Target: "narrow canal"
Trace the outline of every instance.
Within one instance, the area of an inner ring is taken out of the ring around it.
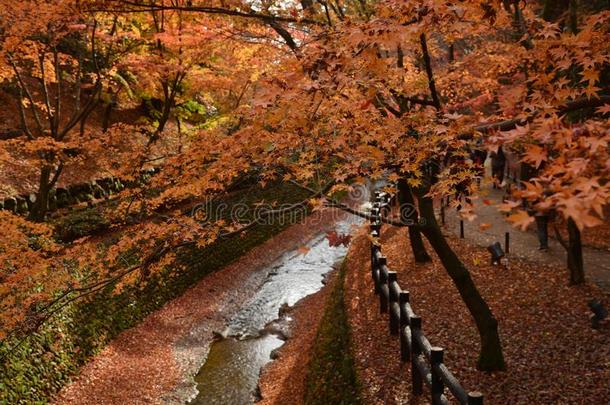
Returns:
[[[306,248],[295,249],[286,253],[271,266],[261,270],[268,273],[267,280],[255,294],[228,323],[226,330],[222,333],[223,337],[212,344],[206,361],[196,377],[198,396],[190,403],[197,405],[235,405],[250,404],[254,402],[254,393],[256,389],[261,368],[271,360],[272,351],[280,347],[286,337],[291,319],[286,315],[282,315],[285,306],[293,306],[297,301],[322,289],[324,275],[333,269],[333,265],[340,263],[347,252],[347,246],[330,247],[326,234],[319,234],[307,243]],[[345,234],[350,232],[352,225],[359,223],[359,219],[352,218],[336,223],[336,233]]]

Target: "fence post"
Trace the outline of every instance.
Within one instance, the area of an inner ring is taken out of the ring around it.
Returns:
[[[387,262],[387,258],[385,256],[381,256],[377,258],[377,267],[375,270],[374,278],[375,286],[375,294],[379,294],[381,293],[381,289],[382,281],[381,282],[382,275],[381,270],[382,266],[386,266]]]
[[[418,396],[423,393],[423,376],[420,375],[419,370],[417,366],[417,361],[421,354],[421,349],[415,336],[417,331],[421,329],[421,317],[417,316],[410,317],[409,323],[411,331],[411,364],[412,386],[412,391],[413,395]]]
[[[387,313],[388,311],[389,291],[389,286],[388,281],[384,274],[383,266],[379,266],[379,280],[380,278],[379,287],[380,313]],[[385,297],[385,289],[388,289],[388,298]]]
[[[475,392],[469,392],[468,395],[468,405],[483,405],[483,394],[477,391],[473,391]]]
[[[369,230],[372,232],[375,231],[379,232],[380,230],[380,224],[377,222],[373,220],[372,219],[369,226]]]
[[[389,324],[390,334],[395,335],[399,334],[399,318],[395,312],[395,307],[398,306],[398,290],[393,293],[392,284],[397,281],[397,272],[388,272],[388,289],[389,295],[388,299],[389,317]]]
[[[380,211],[378,203],[374,203],[373,206],[373,208],[371,210],[371,217],[373,218],[373,222],[378,223],[376,222],[380,221]]]
[[[371,270],[373,275],[376,267],[376,251],[377,247],[373,241],[371,241]],[[370,234],[372,239],[376,237],[376,231],[372,230]]]
[[[371,242],[371,273],[374,284],[375,293],[378,293],[378,282],[377,273],[380,266],[379,261],[377,257],[377,253],[381,248],[372,241]],[[374,230],[371,233],[371,238],[373,239],[378,237],[378,231]]]
[[[401,291],[399,295],[400,319],[400,342],[401,360],[404,362],[409,361],[410,357],[410,350],[406,334],[406,328],[409,324],[409,320],[408,315],[406,311],[406,306],[409,302],[409,291]]]
[[[430,355],[431,369],[431,384],[432,404],[440,404],[440,397],[444,391],[444,386],[443,381],[441,377],[438,372],[437,367],[443,363],[444,351],[441,347],[432,347]]]
[[[505,232],[505,252],[507,255],[510,251],[510,234],[509,232]]]

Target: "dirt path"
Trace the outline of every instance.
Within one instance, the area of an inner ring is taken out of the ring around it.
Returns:
[[[170,302],[147,318],[139,325],[121,334],[87,365],[73,383],[65,387],[54,400],[59,404],[136,404],[181,403],[196,393],[192,378],[205,360],[214,331],[223,329],[227,321],[264,281],[267,275],[265,271],[258,271],[271,264],[287,250],[295,248],[320,232],[330,229],[341,216],[330,209],[314,214],[301,223],[292,226],[246,254],[220,271],[206,277],[180,297]]]
[[[538,250],[539,243],[535,232],[520,230],[511,226],[494,205],[501,203],[503,192],[499,190],[489,190],[485,199],[492,200],[490,205],[483,204],[481,199],[474,200],[475,210],[477,217],[473,222],[464,221],[465,235],[466,240],[485,247],[498,240],[504,246],[505,231],[510,233],[510,257],[524,258],[536,262],[565,268],[566,264],[566,251],[555,238],[549,238],[550,251],[542,252]],[[595,283],[605,290],[610,292],[610,251],[596,249],[584,246],[583,251],[586,278]],[[446,225],[444,229],[459,237],[459,219],[454,208],[446,208]],[[492,225],[489,229],[481,230],[480,225],[484,223]],[[569,277],[566,270],[566,278]],[[549,230],[552,235],[552,229]]]

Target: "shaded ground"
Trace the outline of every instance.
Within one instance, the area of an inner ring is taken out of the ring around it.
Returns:
[[[489,265],[489,256],[485,249],[451,237],[449,242],[470,269],[473,279],[497,317],[508,371],[488,374],[478,372],[475,368],[479,346],[476,328],[453,283],[436,259],[433,263],[415,264],[409,248],[406,230],[384,226],[382,233],[382,250],[388,257],[388,267],[397,272],[400,285],[410,291],[413,310],[423,318],[423,328],[431,343],[445,348],[445,362],[467,390],[478,390],[485,393],[485,403],[502,404],[603,404],[610,396],[610,329],[607,324],[600,331],[590,328],[587,300],[599,296],[608,304],[610,296],[594,285],[589,284],[569,288],[565,271],[557,266],[541,264],[513,257],[509,270]],[[364,404],[394,404],[428,402],[427,395],[419,401],[410,397],[410,368],[400,363],[398,338],[389,335],[387,315],[380,315],[370,275],[370,244],[364,234],[354,240],[347,259],[346,304],[352,326],[357,369],[363,384]]]
[[[205,359],[214,331],[223,329],[227,321],[265,280],[266,272],[256,271],[270,264],[287,250],[306,241],[320,231],[330,229],[339,217],[331,210],[309,216],[303,223],[292,226],[246,254],[222,270],[206,277],[180,297],[172,301],[148,317],[138,326],[122,333],[86,366],[82,370],[75,382],[65,387],[54,400],[58,404],[141,404],[181,402],[195,393],[192,378]]]
[[[503,192],[499,190],[486,190],[490,193],[482,198],[473,201],[477,218],[472,222],[464,221],[465,239],[485,248],[496,240],[504,244],[505,231],[510,233],[510,257],[517,257],[555,266],[564,274],[567,280],[568,274],[566,267],[566,251],[555,238],[549,238],[550,251],[540,252],[537,236],[532,226],[532,231],[521,231],[505,221],[504,217],[494,205],[501,203]],[[594,282],[607,291],[610,291],[610,251],[584,246],[583,251],[585,270],[585,274],[588,280]],[[446,230],[455,236],[459,236],[459,219],[455,208],[446,208]],[[597,229],[585,230],[584,242],[588,242],[586,235],[591,234],[590,242],[599,246],[604,239],[603,235],[607,232],[608,226],[603,225]],[[487,229],[481,229],[480,224],[488,224],[492,226]],[[483,204],[482,199],[490,200],[491,205]],[[553,234],[552,227],[549,227],[549,234]]]

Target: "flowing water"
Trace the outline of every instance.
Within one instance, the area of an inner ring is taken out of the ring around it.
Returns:
[[[253,393],[256,389],[261,368],[270,361],[271,352],[282,345],[282,325],[290,321],[290,317],[284,317],[277,323],[271,322],[281,317],[278,313],[283,305],[291,306],[304,297],[314,293],[322,287],[323,276],[331,270],[333,265],[345,256],[347,248],[343,246],[330,247],[325,234],[319,234],[307,243],[308,253],[303,253],[305,249],[296,249],[286,253],[269,268],[261,270],[269,273],[268,278],[254,296],[229,322],[223,336],[227,337],[211,344],[207,360],[196,377],[199,394],[191,403],[198,405],[242,405],[254,403]],[[360,222],[357,218],[338,222],[335,230],[340,234],[349,233],[352,225]],[[273,323],[277,326],[271,329]]]

